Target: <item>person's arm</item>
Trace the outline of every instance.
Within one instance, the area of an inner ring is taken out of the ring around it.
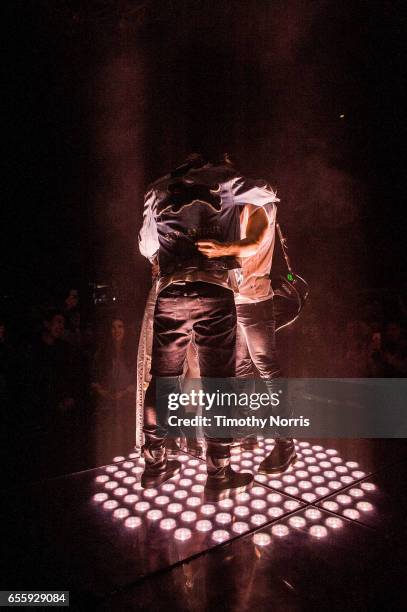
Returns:
[[[263,208],[251,205],[247,205],[250,207],[250,214],[246,229],[246,237],[238,241],[223,243],[211,240],[200,240],[196,243],[199,251],[208,258],[212,258],[225,256],[246,257],[256,254],[261,244],[268,227],[269,223],[266,212]]]
[[[139,234],[139,247],[140,253],[151,261],[159,250],[159,245],[157,227],[153,211],[153,206],[156,198],[154,190],[151,190],[146,193],[144,201],[143,224]]]

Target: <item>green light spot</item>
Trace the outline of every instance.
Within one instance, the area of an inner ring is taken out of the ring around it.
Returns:
[[[294,280],[294,278],[293,274],[289,273],[287,275],[287,279],[290,281]]]

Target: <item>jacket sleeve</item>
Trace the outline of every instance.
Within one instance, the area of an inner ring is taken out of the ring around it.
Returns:
[[[139,250],[143,256],[149,259],[153,258],[159,249],[157,226],[154,214],[154,209],[156,197],[154,190],[151,190],[146,193],[144,201],[143,224],[139,233]]]
[[[239,176],[231,181],[231,189],[232,195],[235,205],[240,206],[248,204],[262,207],[268,204],[275,203],[280,201],[273,189],[263,180],[254,180]]]

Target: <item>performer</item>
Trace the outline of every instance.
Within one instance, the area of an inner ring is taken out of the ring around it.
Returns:
[[[273,305],[273,293],[270,276],[275,239],[276,203],[280,200],[275,197],[273,201],[264,206],[261,210],[251,204],[247,204],[241,213],[241,240],[224,245],[212,240],[198,241],[198,250],[209,258],[214,258],[228,255],[241,258],[241,264],[239,289],[235,296],[238,326],[237,335],[237,353],[236,376],[240,378],[253,378],[254,365],[272,393],[282,385],[276,379],[281,376],[277,355],[275,337],[275,323]],[[275,446],[271,452],[259,466],[259,472],[269,474],[285,471],[296,459],[294,440],[277,436]],[[246,449],[253,449],[257,444],[256,436],[251,436],[242,441],[242,446]]]
[[[154,330],[151,374],[161,379],[158,394],[153,380],[149,386],[145,398],[144,446],[145,470],[142,477],[142,487],[154,487],[175,475],[180,469],[180,462],[168,460],[165,447],[167,431],[167,407],[165,402],[168,392],[178,388],[190,339],[193,332],[197,348],[201,378],[229,378],[235,375],[236,314],[233,293],[230,287],[230,271],[239,266],[239,262],[231,255],[207,258],[199,252],[196,245],[197,240],[212,238],[223,244],[240,239],[239,207],[249,202],[260,208],[273,201],[275,195],[265,184],[243,178],[226,159],[218,163],[208,163],[199,155],[193,155],[181,166],[152,185],[145,197],[144,219],[139,241],[141,253],[152,261],[158,258],[160,276],[157,286],[158,295],[154,315]],[[230,467],[230,449],[233,439],[207,438],[207,490],[247,489],[254,478],[248,473],[238,474]]]

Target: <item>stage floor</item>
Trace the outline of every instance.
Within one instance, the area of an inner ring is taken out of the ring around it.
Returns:
[[[181,474],[156,489],[143,490],[139,483],[144,461],[134,455],[113,457],[110,465],[3,491],[2,541],[7,543],[7,565],[3,572],[3,589],[62,589],[71,591],[72,607],[87,608],[94,605],[103,610],[158,609],[168,606],[174,610],[250,610],[254,608],[272,610],[339,609],[374,609],[380,597],[386,596],[391,610],[404,607],[405,560],[407,495],[405,488],[407,466],[404,440],[313,440],[297,442],[298,462],[284,474],[271,477],[256,475],[256,466],[273,446],[273,440],[262,440],[255,451],[232,450],[235,469],[254,472],[256,481],[250,492],[217,502],[206,501],[203,496],[206,473],[205,463],[187,454],[178,456],[182,463]]]

